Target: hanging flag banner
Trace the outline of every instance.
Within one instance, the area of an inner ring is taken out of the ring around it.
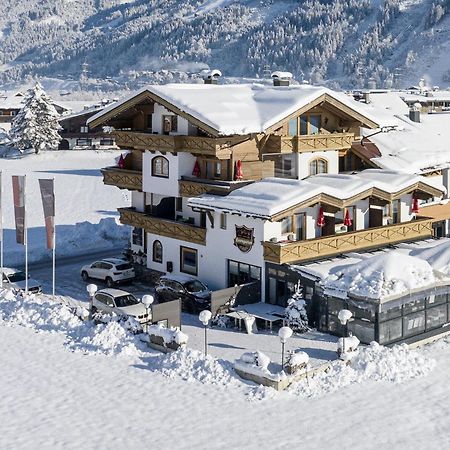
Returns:
[[[43,207],[45,221],[47,241],[47,249],[54,249],[55,241],[54,243],[55,229],[55,207],[54,184],[54,179],[39,179],[39,183]]]
[[[16,243],[24,245],[25,243],[25,176],[12,176],[13,195],[14,203],[15,220],[16,232]]]

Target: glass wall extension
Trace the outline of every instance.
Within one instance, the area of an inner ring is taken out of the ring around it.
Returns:
[[[353,314],[353,318],[348,324],[348,331],[353,333],[363,343],[369,343],[374,340],[383,345],[404,342],[411,342],[450,330],[446,325],[450,323],[450,285],[430,290],[414,293],[414,295],[400,298],[384,303],[352,300],[345,300],[333,297],[321,297],[320,302],[320,314],[319,329],[334,334],[341,336],[344,330],[337,317],[341,309],[349,309]]]

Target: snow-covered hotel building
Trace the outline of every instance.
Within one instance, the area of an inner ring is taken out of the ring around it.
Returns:
[[[120,209],[120,221],[132,227],[131,249],[146,255],[146,267],[161,273],[186,273],[198,277],[214,290],[249,282],[257,283],[260,300],[284,306],[294,287],[298,265],[336,257],[345,253],[367,251],[404,242],[448,234],[448,206],[437,203],[447,195],[448,170],[444,164],[429,171],[416,170],[420,162],[414,161],[413,170],[403,170],[397,160],[407,165],[400,154],[373,142],[373,138],[387,139],[402,132],[399,121],[414,127],[407,114],[400,118],[382,106],[357,102],[351,97],[325,88],[306,85],[292,85],[276,78],[273,86],[260,84],[218,85],[213,77],[204,84],[150,86],[103,110],[88,121],[90,127],[111,126],[117,146],[128,151],[123,167],[104,168],[104,182],[132,191],[132,207]],[[314,285],[305,286],[304,293],[311,298]],[[450,148],[438,157],[450,161]],[[428,214],[423,206],[425,202],[433,202]]]

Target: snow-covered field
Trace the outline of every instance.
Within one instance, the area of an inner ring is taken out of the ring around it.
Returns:
[[[5,266],[21,265],[24,260],[24,247],[15,243],[15,235],[11,175],[27,175],[26,198],[29,250],[29,258],[30,262],[49,257],[49,253],[45,248],[45,234],[43,212],[38,183],[39,178],[55,178],[57,256],[85,253],[99,249],[124,246],[128,236],[126,227],[117,227],[116,222],[118,215],[116,207],[129,205],[129,192],[103,184],[100,168],[113,165],[120,152],[116,151],[86,151],[69,151],[47,152],[37,155],[29,155],[23,158],[13,159],[0,158],[0,169],[3,174],[3,206],[5,237]]]
[[[0,339],[2,343],[0,394],[0,448],[155,448],[159,449],[190,448],[377,448],[449,448],[450,393],[447,382],[450,363],[449,341],[443,340],[415,352],[398,346],[391,350],[375,345],[361,351],[350,366],[344,368],[336,361],[331,371],[294,385],[286,392],[280,393],[244,382],[234,374],[228,361],[202,356],[201,352],[191,349],[168,355],[149,351],[141,341],[116,322],[97,326],[81,321],[64,306],[53,304],[47,297],[22,299],[0,293]]]

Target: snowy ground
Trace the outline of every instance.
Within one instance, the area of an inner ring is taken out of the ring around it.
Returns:
[[[0,169],[3,173],[3,201],[5,236],[5,266],[14,266],[22,264],[24,259],[24,248],[15,243],[14,218],[11,179],[11,175],[27,175],[27,218],[29,230],[29,261],[37,261],[50,256],[45,247],[45,236],[44,221],[38,182],[39,178],[55,178],[57,255],[69,255],[125,245],[127,234],[127,228],[115,226],[118,215],[116,207],[129,205],[129,192],[120,190],[112,186],[104,186],[99,168],[113,165],[120,152],[116,151],[86,151],[68,151],[48,152],[37,155],[31,155],[18,159],[0,159]]]
[[[0,360],[2,375],[0,383],[0,448],[155,448],[159,449],[226,448],[328,448],[448,448],[450,441],[448,422],[450,414],[450,393],[446,383],[450,366],[449,341],[441,341],[417,352],[411,352],[402,347],[392,350],[376,347],[364,351],[351,367],[335,366],[331,373],[295,385],[287,392],[279,393],[244,382],[234,375],[228,362],[204,357],[193,349],[168,356],[149,351],[134,337],[128,334],[115,322],[95,327],[79,320],[63,307],[53,305],[44,298],[24,300],[0,297],[0,339],[3,345]]]

